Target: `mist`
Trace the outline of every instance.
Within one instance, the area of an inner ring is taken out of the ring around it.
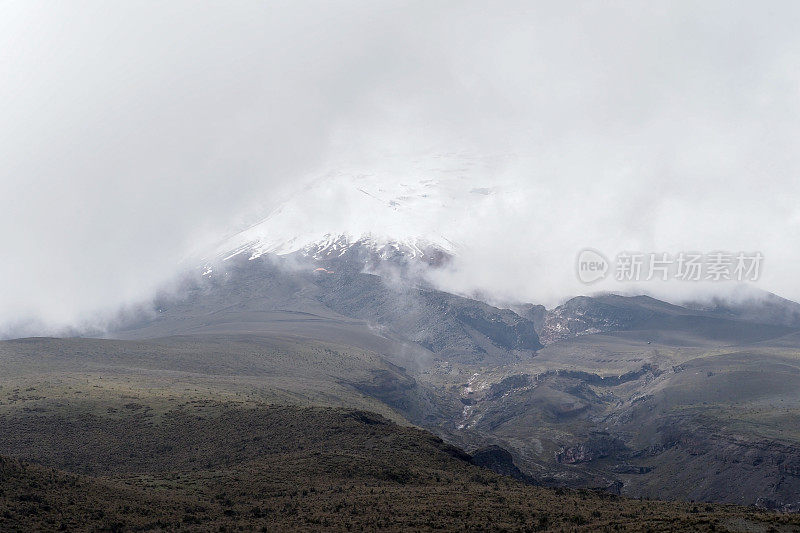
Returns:
[[[575,280],[575,255],[586,246],[605,252],[760,251],[766,259],[759,287],[793,299],[800,298],[795,276],[800,232],[800,163],[795,146],[800,135],[800,9],[794,3],[678,2],[656,6],[625,3],[343,2],[263,2],[5,3],[0,6],[0,229],[7,255],[0,263],[0,325],[34,321],[40,331],[90,325],[121,306],[146,300],[196,263],[222,240],[258,220],[311,183],[336,179],[342,169],[362,176],[374,189],[449,175],[466,194],[446,194],[445,208],[409,225],[446,235],[461,246],[454,268],[435,281],[444,289],[552,304],[590,289]],[[309,213],[309,224],[359,211],[359,201],[346,198]],[[708,289],[691,283],[641,288],[671,298],[689,298]],[[478,161],[467,172],[459,161]]]

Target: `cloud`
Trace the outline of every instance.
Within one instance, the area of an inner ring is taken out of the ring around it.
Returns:
[[[101,2],[78,2],[68,6],[34,2],[4,3],[0,24],[0,144],[2,148],[0,230],[5,256],[0,265],[0,322],[34,317],[48,324],[67,324],[147,295],[177,273],[181,260],[237,225],[254,205],[269,205],[296,184],[303,172],[325,157],[331,130],[369,88],[352,78],[363,50],[367,50],[386,15],[365,5],[242,2],[236,5],[182,1],[170,3],[146,2],[118,5]]]
[[[32,2],[4,3],[0,24],[0,108],[0,231],[6,255],[0,266],[0,323],[31,317],[52,325],[74,324],[150,294],[186,266],[181,264],[313,180],[344,167],[398,181],[398,171],[383,173],[387,161],[446,153],[500,160],[465,180],[465,190],[490,189],[476,212],[442,213],[468,247],[457,272],[447,282],[454,289],[491,291],[550,302],[578,291],[572,266],[576,252],[589,245],[612,255],[624,249],[671,252],[687,249],[761,250],[766,256],[763,286],[800,299],[794,276],[800,224],[797,140],[800,131],[798,7],[789,2],[761,6],[737,2],[673,3],[657,6],[625,3],[355,2],[185,2],[117,4],[88,2],[59,5]]]

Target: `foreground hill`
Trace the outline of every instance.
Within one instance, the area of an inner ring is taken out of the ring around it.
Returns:
[[[283,531],[404,530],[493,531],[580,530],[668,531],[672,530],[791,531],[800,527],[800,517],[719,505],[638,501],[590,492],[546,489],[505,477],[475,465],[470,456],[426,432],[397,425],[374,413],[339,409],[244,405],[230,403],[180,404],[157,419],[146,415],[147,403],[122,415],[73,413],[83,423],[65,430],[67,414],[0,417],[3,453],[13,452],[17,459],[0,458],[0,529],[10,531],[49,530],[246,530]],[[41,435],[46,425],[60,437],[59,447],[43,442],[9,443],[9,435]],[[23,463],[20,459],[33,458],[54,468]],[[104,424],[104,418],[116,416],[114,424]],[[52,469],[82,470],[81,475]]]

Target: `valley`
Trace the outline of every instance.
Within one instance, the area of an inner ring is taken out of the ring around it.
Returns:
[[[793,531],[800,527],[799,516],[729,505],[631,500],[603,491],[546,488],[490,471],[517,474],[510,457],[486,447],[467,453],[412,425],[385,401],[358,391],[387,390],[360,375],[358,369],[390,370],[373,354],[343,349],[337,358],[334,346],[303,346],[265,337],[247,340],[188,338],[142,342],[69,339],[35,339],[0,343],[2,369],[6,377],[0,394],[0,529],[16,532],[35,529],[98,530],[344,530],[348,529],[542,531],[550,530],[693,531]],[[304,380],[296,372],[325,353],[330,364],[321,366]],[[218,367],[207,358],[222,346],[234,356]],[[364,411],[343,405],[363,405]]]

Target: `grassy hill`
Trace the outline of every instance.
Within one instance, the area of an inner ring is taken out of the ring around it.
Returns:
[[[234,401],[307,405],[340,406],[376,411],[398,421],[407,419],[391,405],[403,406],[406,412],[414,412],[418,403],[415,397],[415,380],[401,368],[389,362],[381,354],[361,348],[288,336],[199,335],[191,337],[174,337],[145,341],[124,341],[97,339],[59,339],[37,338],[0,342],[0,413],[52,413],[80,411],[103,413],[110,410],[125,412],[127,406],[146,398],[152,415],[156,416],[181,401]]]

